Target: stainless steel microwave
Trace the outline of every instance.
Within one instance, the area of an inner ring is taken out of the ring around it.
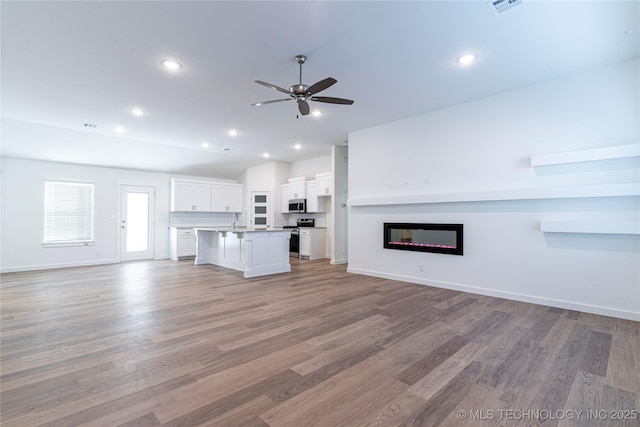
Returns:
[[[289,212],[292,213],[306,213],[306,199],[293,199],[289,200]]]

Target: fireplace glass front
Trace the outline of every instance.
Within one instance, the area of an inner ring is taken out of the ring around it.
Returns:
[[[463,224],[439,224],[417,223],[384,223],[384,248],[389,249],[429,252],[457,255],[463,255]]]

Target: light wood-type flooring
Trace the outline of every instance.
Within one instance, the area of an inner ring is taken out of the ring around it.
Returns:
[[[346,273],[345,266],[331,266],[327,260],[293,262],[293,273],[244,280],[239,272],[213,266],[194,266],[192,261],[160,260],[2,275],[1,304],[1,426],[71,426],[371,426],[640,426],[640,323],[625,320]]]

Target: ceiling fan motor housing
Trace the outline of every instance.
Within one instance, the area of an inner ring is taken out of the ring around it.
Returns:
[[[310,86],[302,84],[298,84],[290,87],[289,90],[291,93],[297,96],[301,96],[305,95],[306,92],[309,87]]]

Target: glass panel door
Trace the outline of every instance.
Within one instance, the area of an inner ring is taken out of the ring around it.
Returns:
[[[270,215],[271,211],[270,202],[270,192],[259,192],[253,191],[251,199],[251,223],[253,228],[267,228],[270,224]]]
[[[121,238],[121,260],[128,260],[149,259],[154,257],[154,204],[155,188],[151,187],[133,186],[123,185],[121,192],[121,218],[120,222]]]

